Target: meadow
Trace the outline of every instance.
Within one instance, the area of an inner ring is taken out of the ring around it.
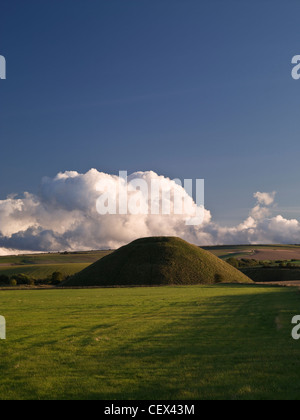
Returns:
[[[300,294],[298,289],[251,285],[220,285],[216,286],[197,286],[69,290],[15,290],[1,291],[0,314],[7,318],[7,341],[0,341],[0,399],[6,399],[169,399],[173,400],[192,399],[300,399],[300,343],[291,339],[291,318],[300,313]]]

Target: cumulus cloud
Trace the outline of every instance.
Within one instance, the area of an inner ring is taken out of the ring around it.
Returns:
[[[254,198],[258,199],[257,200],[257,203],[253,209],[251,210],[250,215],[255,219],[265,219],[269,217],[271,213],[269,206],[273,204],[275,200],[276,192],[270,193],[264,193],[258,192],[254,194]]]
[[[274,203],[276,192],[268,193],[264,193],[258,192],[254,194],[254,198],[256,198],[259,204],[259,205],[263,205],[268,206]]]
[[[70,172],[60,173],[54,178],[43,178],[38,194],[24,193],[21,198],[9,197],[5,200],[0,201],[0,254],[33,251],[37,252],[86,250],[108,248],[116,248],[140,237],[153,236],[178,236],[198,245],[265,243],[299,243],[300,225],[298,221],[286,219],[281,216],[271,217],[270,206],[273,206],[276,193],[254,193],[256,202],[247,219],[235,227],[222,227],[213,221],[210,212],[205,209],[203,223],[198,226],[188,226],[186,222],[197,207],[192,198],[187,196],[183,188],[168,178],[160,176],[153,172],[137,172],[128,177],[128,182],[134,179],[145,181],[150,188],[151,180],[163,181],[166,190],[179,191],[189,204],[184,213],[167,215],[161,214],[129,214],[101,215],[97,212],[96,204],[100,194],[104,193],[98,186],[108,181],[111,187],[107,192],[107,200],[113,200],[113,194],[117,191],[117,198],[126,191],[129,195],[138,192],[130,191],[118,176],[107,174],[92,169],[86,173]],[[173,203],[172,198],[162,194],[158,199],[160,208]],[[149,205],[148,198],[141,193],[139,199]]]

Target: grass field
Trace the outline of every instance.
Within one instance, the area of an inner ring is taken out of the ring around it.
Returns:
[[[79,290],[1,291],[0,314],[7,318],[7,341],[0,341],[0,399],[254,399],[300,399],[300,343],[291,339],[291,318],[300,313],[300,294],[297,289],[238,285],[234,286],[202,286]]]

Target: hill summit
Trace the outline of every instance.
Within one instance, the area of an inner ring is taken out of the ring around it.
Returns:
[[[95,286],[154,285],[184,285],[230,283],[251,283],[252,281],[242,273],[209,252],[176,237],[152,237],[137,240],[104,257],[98,261],[72,277],[63,284],[63,286]]]

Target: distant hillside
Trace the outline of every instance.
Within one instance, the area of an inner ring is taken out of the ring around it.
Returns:
[[[228,283],[251,283],[252,281],[242,273],[209,252],[188,243],[181,239],[172,237],[151,237],[137,240],[94,263],[65,282],[63,286],[104,286],[127,285],[182,285]]]

